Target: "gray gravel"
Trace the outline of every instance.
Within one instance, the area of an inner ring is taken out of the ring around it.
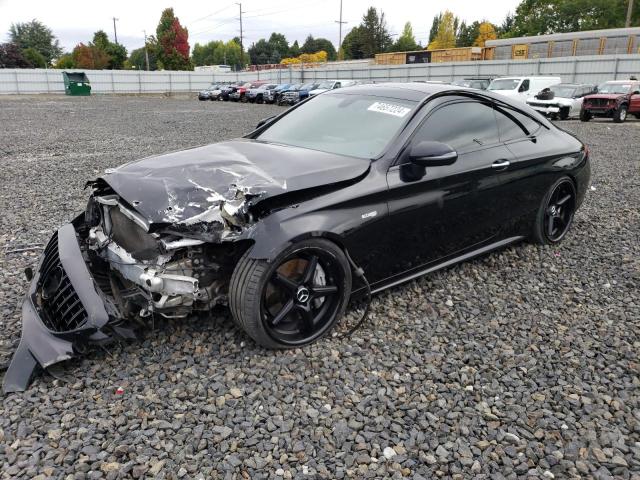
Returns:
[[[555,248],[521,244],[377,295],[373,302],[370,323],[348,340],[329,338],[307,349],[273,353],[260,349],[234,328],[225,311],[210,317],[162,323],[143,341],[114,346],[67,363],[56,376],[39,376],[26,393],[3,396],[0,406],[0,478],[328,478],[517,478],[640,478],[640,221],[640,122],[634,119],[625,124],[565,122],[561,125],[588,142],[592,152],[594,191],[590,191],[567,240]],[[46,242],[54,229],[84,207],[83,182],[108,168],[138,157],[234,137],[248,131],[259,119],[281,110],[273,106],[199,102],[193,99],[120,97],[0,99],[0,313],[0,364],[6,363],[20,335],[18,306],[27,286],[22,270],[35,264],[40,250],[5,253]]]

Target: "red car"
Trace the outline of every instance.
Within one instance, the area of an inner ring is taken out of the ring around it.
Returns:
[[[640,81],[635,80],[625,80],[609,81],[602,84],[598,87],[597,93],[586,96],[584,98],[580,116],[581,121],[586,122],[595,117],[602,117],[613,118],[614,122],[619,123],[624,122],[629,114],[633,114],[640,120]]]

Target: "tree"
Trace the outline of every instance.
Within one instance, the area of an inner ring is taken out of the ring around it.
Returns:
[[[562,32],[581,31],[624,27],[626,15],[628,0],[523,0],[516,9],[511,28],[507,32],[501,30],[501,34],[508,37],[535,35]],[[640,23],[640,9],[636,9],[632,18],[632,24],[636,25]]]
[[[91,44],[87,45],[80,43],[74,49],[72,53],[73,61],[76,68],[89,69],[106,69],[109,64],[110,58],[103,50]]]
[[[510,11],[506,16],[502,23],[497,30],[497,34],[502,38],[508,38],[513,36],[515,17]]]
[[[290,46],[289,51],[288,53],[290,57],[296,57],[300,55],[300,49],[299,44],[297,40],[295,40],[293,44]]]
[[[497,38],[496,27],[491,23],[487,21],[483,21],[479,26],[479,33],[473,44],[475,46],[484,47],[487,40],[492,40]]]
[[[72,54],[67,53],[58,57],[58,58],[53,68],[60,69],[72,69],[76,67]]]
[[[346,59],[372,58],[377,53],[385,52],[392,46],[392,38],[388,31],[384,14],[382,11],[378,12],[374,7],[370,7],[363,16],[361,24],[350,31],[346,36],[341,47],[344,53]]]
[[[125,47],[119,44],[110,41],[107,34],[102,29],[94,33],[93,41],[89,45],[101,50],[110,58],[106,68],[109,69],[122,69],[127,58],[127,51]]]
[[[397,52],[410,51],[414,51],[422,48],[416,41],[413,32],[412,26],[410,22],[407,22],[404,27],[402,34],[398,38],[394,44],[390,47],[390,51]]]
[[[33,68],[33,66],[29,60],[25,56],[20,48],[14,43],[5,43],[0,45],[0,68]]]
[[[428,48],[430,50],[439,49],[454,48],[456,45],[456,36],[455,25],[456,21],[452,12],[446,10],[442,15],[441,21],[438,26],[437,33],[434,39],[429,43]]]
[[[47,62],[45,58],[39,51],[32,47],[24,49],[22,53],[27,60],[32,66],[34,68],[47,68]]]
[[[434,41],[438,31],[438,28],[442,20],[442,13],[441,11],[438,15],[434,16],[430,30],[428,43],[430,44]]]
[[[252,44],[247,51],[250,58],[250,63],[256,65],[261,65],[265,64],[270,63],[271,49],[269,43],[265,39],[261,39]]]
[[[469,47],[473,45],[475,41],[478,37],[480,33],[480,22],[476,21],[467,26],[465,22],[462,22],[458,30],[456,41],[456,47]]]
[[[167,8],[162,13],[156,32],[159,46],[158,53],[158,63],[159,67],[167,70],[194,70],[189,55],[188,30],[181,25],[179,20],[174,14],[173,8]]]
[[[44,58],[47,65],[51,64],[52,60],[62,54],[62,50],[59,45],[58,41],[53,34],[51,30],[38,20],[35,19],[29,22],[12,24],[9,32],[11,43],[15,44],[19,49],[24,50],[32,48],[41,54]]]
[[[303,53],[312,54],[320,51],[324,51],[328,54],[328,59],[333,61],[337,59],[337,53],[334,46],[330,40],[323,38],[315,38],[310,34],[306,39],[303,45],[300,49],[300,52]]]
[[[282,34],[277,33],[273,32],[269,38],[268,42],[270,49],[270,57],[271,63],[279,63],[281,59],[289,55],[289,45],[286,37]]]

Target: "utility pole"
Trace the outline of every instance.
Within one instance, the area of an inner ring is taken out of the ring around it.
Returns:
[[[340,0],[340,7],[339,20],[334,22],[339,24],[339,33],[338,54],[338,60],[341,60],[340,56],[340,52],[342,41],[342,25],[347,23],[348,22],[342,20],[342,0]]]
[[[627,28],[631,26],[631,21],[633,9],[634,0],[628,0],[628,6],[626,19],[625,26]]]
[[[243,61],[243,36],[242,11],[242,5],[243,4],[235,2],[239,7],[239,13],[240,33],[240,44],[241,50],[240,65],[242,69]]]
[[[147,45],[147,41],[146,30],[143,30],[144,35],[145,47],[144,45],[145,51],[146,69],[148,71],[150,70],[149,65],[149,59]]]
[[[114,33],[115,43],[118,44],[117,34],[116,25],[116,21],[120,20],[119,19],[115,17],[112,17],[113,21]]]

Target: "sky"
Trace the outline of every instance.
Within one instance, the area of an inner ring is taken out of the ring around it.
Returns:
[[[103,29],[113,41],[113,17],[117,18],[116,24],[118,41],[130,50],[144,46],[144,29],[148,35],[154,34],[162,11],[165,7],[173,7],[176,15],[188,29],[190,45],[216,40],[228,40],[239,35],[239,7],[234,1],[222,0],[199,1],[193,0],[109,0],[100,2],[93,0],[0,0],[0,42],[9,41],[8,31],[11,23],[24,22],[36,18],[52,29],[65,51],[71,51],[78,42],[90,42],[95,31]],[[242,0],[244,44],[246,48],[261,38],[266,38],[274,31],[284,34],[290,43],[297,39],[301,46],[308,35],[327,38],[337,45],[339,34],[338,21],[341,0]],[[370,5],[384,11],[389,31],[393,34],[400,34],[406,21],[411,22],[417,40],[426,46],[433,16],[446,8],[466,22],[485,19],[500,24],[508,12],[513,12],[521,0],[450,0],[439,2],[432,1],[370,0],[343,0],[343,38],[349,30],[360,23],[362,16]]]

